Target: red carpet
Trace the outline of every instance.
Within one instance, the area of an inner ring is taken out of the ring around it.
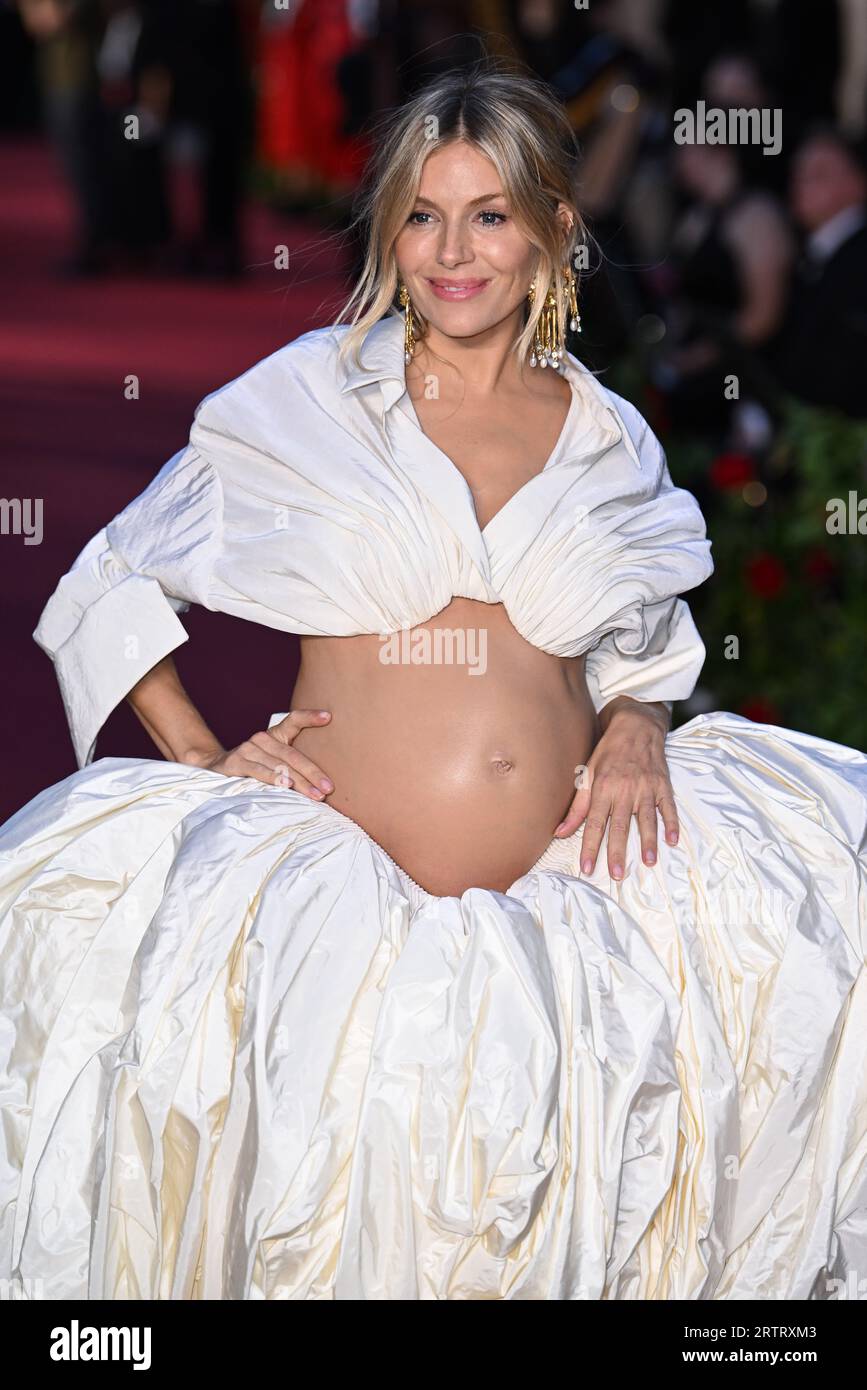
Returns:
[[[298,334],[329,321],[345,287],[339,271],[346,260],[341,245],[300,219],[287,221],[253,204],[245,212],[245,261],[252,269],[240,282],[227,284],[146,275],[69,280],[57,269],[70,251],[71,208],[52,156],[42,143],[0,146],[0,304],[0,430],[3,498],[43,498],[43,542],[25,546],[23,535],[0,535],[4,611],[2,672],[0,678],[5,743],[0,818],[4,818],[43,788],[67,776],[75,767],[52,664],[31,639],[42,606],[85,542],[151,479],[161,465],[185,443],[195,406],[201,398]],[[230,618],[193,608],[183,620],[191,637],[175,658],[189,692],[224,744],[234,744],[266,723],[271,712],[287,708],[297,664],[297,639]],[[112,716],[97,745],[97,756],[159,756],[125,705]],[[274,247],[288,245],[291,270],[273,269]],[[140,380],[140,400],[125,400],[124,379],[132,373]]]

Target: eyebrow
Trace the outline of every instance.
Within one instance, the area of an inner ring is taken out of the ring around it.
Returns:
[[[473,207],[497,199],[505,199],[506,195],[501,192],[492,192],[480,196],[470,201],[468,206]],[[420,195],[414,200],[418,203],[423,203],[431,207],[438,207],[434,201]]]

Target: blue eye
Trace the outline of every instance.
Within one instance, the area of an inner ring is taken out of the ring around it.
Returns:
[[[493,210],[484,210],[477,215],[482,219],[494,219],[490,221],[483,221],[482,225],[486,227],[500,226],[508,220],[506,215]],[[408,224],[417,225],[428,225],[427,221],[422,221],[418,219],[429,219],[432,215],[429,211],[419,210],[411,213],[408,218]]]

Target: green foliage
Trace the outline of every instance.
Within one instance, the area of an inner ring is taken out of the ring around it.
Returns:
[[[771,451],[755,472],[760,486],[721,488],[714,483],[714,449],[709,445],[666,435],[664,441],[673,481],[699,494],[707,521],[716,573],[699,589],[685,595],[708,650],[700,681],[707,708],[728,709],[762,719],[761,706],[768,705],[774,722],[863,750],[867,749],[867,701],[865,695],[867,640],[867,509],[857,513],[857,501],[867,499],[867,424],[790,399]],[[835,497],[846,506],[848,529],[839,535],[830,530],[829,502]],[[737,660],[726,656],[726,638],[738,638]],[[690,717],[689,704],[680,707],[681,719]]]

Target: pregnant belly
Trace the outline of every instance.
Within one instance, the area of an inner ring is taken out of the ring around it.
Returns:
[[[438,616],[387,643],[378,637],[305,638],[292,707],[330,709],[332,718],[328,726],[303,730],[294,743],[335,782],[327,803],[358,823],[421,887],[438,896],[458,895],[473,885],[505,891],[539,859],[574,795],[575,766],[587,761],[598,734],[595,712],[584,681],[583,658],[563,661],[530,645],[513,628],[502,606],[455,598]]]

